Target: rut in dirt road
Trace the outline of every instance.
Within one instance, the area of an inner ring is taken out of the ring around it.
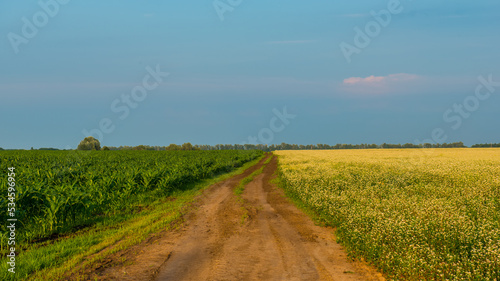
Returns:
[[[177,237],[163,246],[168,254],[153,279],[157,281],[176,280],[384,280],[381,274],[362,264],[350,262],[341,247],[335,242],[332,229],[316,226],[312,221],[285,198],[282,190],[270,183],[277,166],[276,157],[270,156],[274,158],[265,167],[262,173],[247,185],[239,201],[233,190],[239,181],[231,180],[207,190],[199,206]],[[253,170],[260,168],[263,164],[262,160]]]

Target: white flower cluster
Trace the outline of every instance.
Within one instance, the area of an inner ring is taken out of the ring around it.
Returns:
[[[328,223],[336,228],[339,240],[353,256],[362,257],[375,265],[394,280],[500,280],[500,149],[441,149],[427,150],[425,154],[418,150],[407,149],[403,150],[344,150],[322,151],[275,151],[279,158],[279,169],[283,184],[290,194],[312,208]]]

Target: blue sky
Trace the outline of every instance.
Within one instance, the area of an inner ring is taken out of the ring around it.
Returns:
[[[500,58],[498,28],[500,24],[500,2],[496,1],[382,1],[243,1],[219,17],[212,1],[73,1],[40,0],[49,8],[45,9],[36,1],[0,1],[0,148],[75,147],[84,136],[83,130],[100,129],[102,145],[164,145],[187,142],[195,144],[242,143],[270,128],[276,110],[295,115],[282,129],[265,138],[267,143],[403,143],[431,139],[433,130],[443,130],[447,142],[462,141],[469,144],[500,141],[499,119],[500,96]],[[171,74],[139,100],[133,102],[134,108],[121,100],[122,96],[131,94],[149,74],[147,67]],[[356,28],[367,34],[366,27],[378,23],[379,30],[372,28],[368,46],[356,47]],[[379,14],[393,4],[397,9],[383,27],[371,13]],[[347,60],[340,46],[343,42],[360,50]],[[117,98],[120,106],[127,106],[129,114],[124,118],[123,112],[111,108]],[[477,80],[479,76],[491,81],[489,88]],[[26,20],[36,28],[36,33],[26,27]],[[99,128],[102,121],[109,122],[104,131]],[[218,6],[230,5],[228,1],[220,0]],[[479,86],[481,95],[479,99],[475,93]]]

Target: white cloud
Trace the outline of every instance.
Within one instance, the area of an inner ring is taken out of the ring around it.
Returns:
[[[373,75],[365,78],[357,77],[351,77],[343,80],[344,85],[377,85],[395,82],[410,81],[415,80],[419,78],[419,76],[412,74],[401,73],[397,74],[391,74],[387,76],[375,76]]]
[[[415,82],[421,80],[420,76],[413,74],[401,73],[396,74],[390,74],[386,76],[376,76],[372,75],[364,78],[360,77],[351,77],[344,79],[341,88],[343,91],[355,94],[378,94],[391,93],[403,90]]]

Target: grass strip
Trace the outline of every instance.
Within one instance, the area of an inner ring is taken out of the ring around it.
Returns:
[[[273,156],[271,154],[263,164],[263,166],[248,176],[242,179],[234,190],[234,194],[236,195],[238,202],[243,203],[243,200],[242,195],[245,189],[245,186],[251,182],[259,175],[263,173],[263,170],[266,166],[271,160]],[[248,210],[243,206],[240,208],[244,211],[243,212],[241,219],[241,224],[244,224],[245,221],[248,217]]]
[[[269,162],[272,157],[268,157],[270,158],[264,162],[262,167],[255,171],[253,173],[246,177],[241,180],[238,185],[234,190],[234,194],[238,197],[239,200],[243,200],[241,198],[242,193],[244,192],[245,186],[254,180],[256,176],[260,175],[263,171],[263,170]]]

